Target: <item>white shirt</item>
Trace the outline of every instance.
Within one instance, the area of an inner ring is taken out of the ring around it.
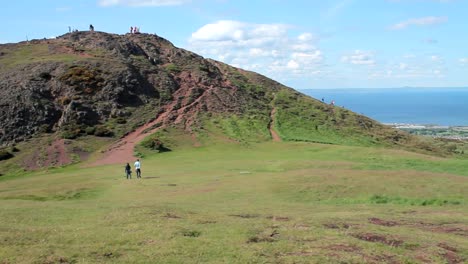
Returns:
[[[134,166],[136,169],[140,169],[140,162],[138,161],[137,160],[134,164]]]

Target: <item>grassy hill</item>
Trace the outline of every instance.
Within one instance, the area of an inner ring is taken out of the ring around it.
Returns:
[[[370,147],[344,146],[298,142],[271,142],[242,145],[212,136],[208,147],[187,147],[181,143],[172,146],[175,151],[145,156],[143,160],[143,179],[125,180],[123,165],[92,167],[77,165],[40,171],[19,176],[0,176],[0,216],[2,220],[0,258],[5,263],[305,263],[462,263],[468,259],[468,207],[467,203],[468,175],[466,160],[439,158],[404,151]],[[183,142],[189,139],[182,137],[173,142]]]
[[[137,141],[162,129],[182,130],[192,138],[192,145],[198,145],[202,138],[222,134],[228,139],[245,144],[271,141],[273,132],[283,141],[297,141],[344,145],[389,147],[443,156],[464,152],[465,146],[460,142],[448,143],[413,136],[409,134],[383,125],[366,117],[342,108],[325,104],[261,75],[230,66],[173,46],[169,41],[152,34],[133,34],[119,35],[100,32],[73,32],[54,39],[0,45],[0,122],[4,125],[0,130],[0,157],[16,157],[6,162],[2,162],[1,166],[9,171],[63,165],[85,160],[113,148],[111,143],[134,142],[127,137],[130,133]],[[133,156],[133,151],[112,154],[127,158]]]

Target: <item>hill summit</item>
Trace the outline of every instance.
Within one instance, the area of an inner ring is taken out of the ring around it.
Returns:
[[[104,152],[101,164],[119,162],[134,157],[133,146],[155,132],[172,128],[191,136],[195,146],[200,136],[222,135],[227,140],[238,142],[256,142],[272,140],[303,141],[332,144],[396,146],[428,151],[437,150],[433,144],[389,127],[343,108],[325,104],[254,72],[247,71],[216,61],[204,58],[192,52],[176,47],[168,41],[154,34],[131,34],[119,35],[100,32],[72,32],[54,39],[35,40],[13,44],[0,44],[0,145],[4,146],[47,135],[59,143],[50,143],[57,149],[66,149],[64,140],[74,140],[86,137],[110,137],[109,144],[114,141]],[[153,138],[152,144],[161,145],[165,143]]]

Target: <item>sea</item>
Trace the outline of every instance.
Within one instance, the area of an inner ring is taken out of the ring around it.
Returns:
[[[334,101],[335,105],[345,108],[357,113],[365,115],[384,124],[402,124],[440,126],[468,126],[468,88],[396,88],[376,89],[368,88],[364,89],[354,88],[350,89],[314,89],[298,90],[301,92],[319,100],[323,99],[325,103],[330,103]]]

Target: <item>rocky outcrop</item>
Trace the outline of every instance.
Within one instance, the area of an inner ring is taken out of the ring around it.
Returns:
[[[0,62],[11,62],[0,70],[0,121],[2,125],[0,132],[0,145],[23,140],[39,133],[59,131],[78,127],[82,128],[102,124],[115,117],[128,117],[142,105],[153,105],[154,119],[163,109],[168,112],[164,123],[183,123],[188,130],[195,120],[193,116],[200,111],[229,112],[241,112],[248,106],[247,101],[251,101],[249,93],[240,91],[238,85],[234,85],[228,78],[229,73],[226,69],[222,70],[218,62],[206,60],[202,57],[188,51],[174,47],[170,42],[155,35],[145,34],[116,35],[99,32],[75,32],[61,36],[54,40],[40,40],[0,46]],[[26,57],[18,58],[20,53],[27,53]]]

